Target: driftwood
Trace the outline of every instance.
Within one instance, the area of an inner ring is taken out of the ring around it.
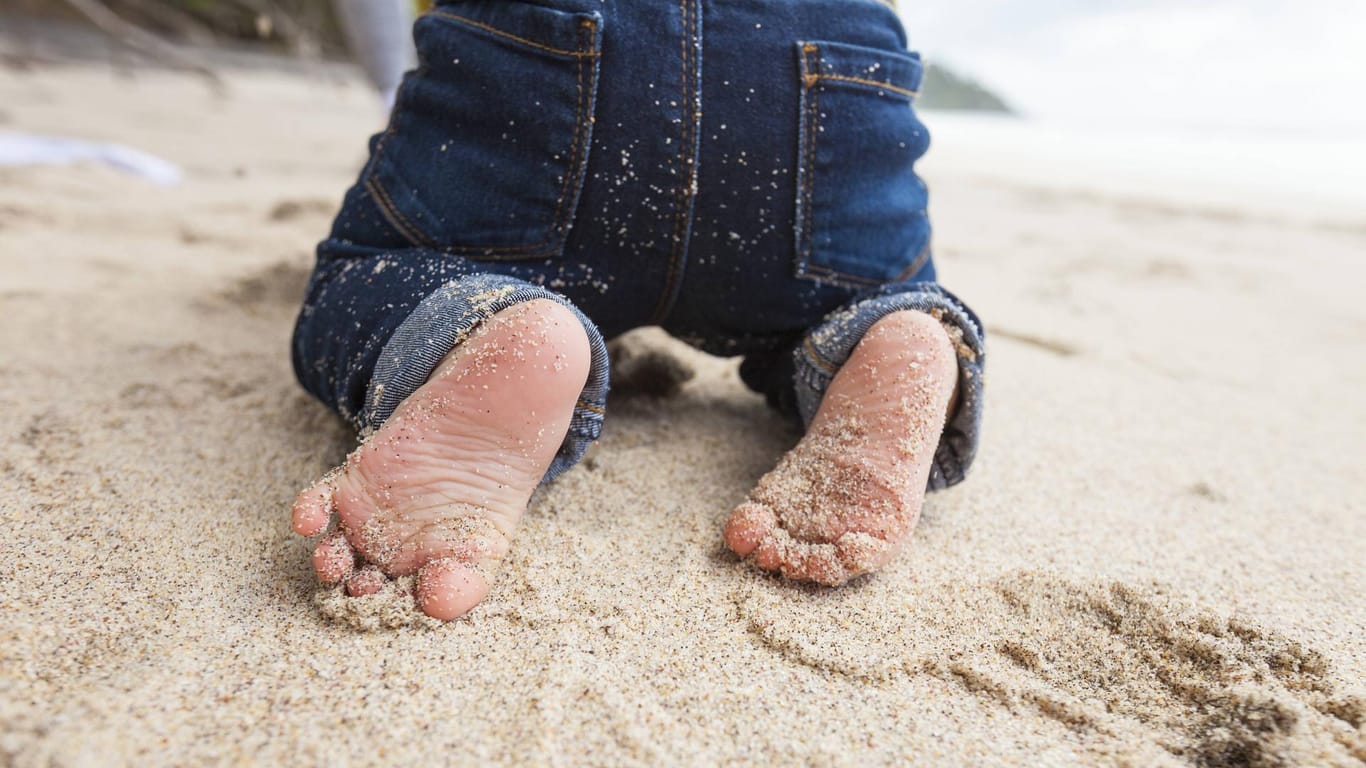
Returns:
[[[272,25],[271,33],[277,35],[295,55],[305,58],[318,58],[322,50],[319,41],[305,30],[303,26],[271,0],[230,0],[231,4],[244,8],[257,14],[258,19],[266,19]]]
[[[226,87],[220,76],[214,71],[155,35],[126,21],[110,10],[98,0],[64,0],[66,4],[78,12],[104,33],[120,44],[169,66],[193,72],[205,78],[217,93],[226,93]]]
[[[119,0],[118,6],[134,13],[139,18],[173,34],[178,38],[193,44],[203,45],[215,43],[219,37],[210,24],[204,22],[173,4],[156,0]]]

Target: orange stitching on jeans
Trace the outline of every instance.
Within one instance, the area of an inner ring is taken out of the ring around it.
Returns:
[[[690,28],[687,0],[680,0],[681,42],[681,92],[680,109],[683,115],[680,125],[680,153],[679,158],[680,184],[675,196],[675,222],[671,247],[669,270],[666,282],[665,291],[656,310],[656,314],[662,320],[663,309],[673,289],[681,257],[680,248],[683,237],[684,223],[683,211],[686,200],[685,184],[687,180],[687,160],[691,127],[686,118],[688,109],[689,77],[691,57],[689,47]]]
[[[811,86],[815,83],[806,79],[811,76],[811,55],[818,53],[818,46],[807,42],[803,47],[801,66],[803,73],[803,80],[807,85],[807,109],[805,131],[807,159],[802,177],[803,189],[803,201],[802,240],[799,246],[799,274],[807,274],[810,267],[809,261],[813,250],[812,237],[813,219],[815,152],[817,110],[818,106],[816,92]]]
[[[415,245],[433,248],[437,248],[436,244],[432,241],[405,216],[400,212],[383,186],[373,175],[372,176],[366,180],[365,185],[379,205],[386,219],[398,229],[403,236]]]
[[[906,88],[879,81],[869,81],[869,79],[845,77],[847,75],[816,75],[816,78],[824,81],[855,82],[876,87],[883,90],[891,90],[892,93],[899,93],[905,96],[912,98],[919,96],[919,92]]]
[[[533,48],[560,55],[564,55],[579,58],[590,58],[599,56],[598,51],[575,51],[556,48],[517,36],[488,25],[447,11],[431,11],[430,15],[447,19],[473,27],[481,29],[493,34]]]
[[[810,263],[814,252],[813,232],[816,140],[819,132],[819,105],[817,84],[821,80],[841,80],[871,85],[914,96],[914,92],[884,83],[856,78],[819,73],[818,66],[811,61],[819,55],[819,46],[810,42],[802,44],[801,71],[807,101],[805,133],[806,143],[806,157],[802,183],[803,210],[801,223],[803,230],[798,248],[798,276],[857,287],[876,287],[892,281],[847,273],[823,265]],[[897,280],[903,279],[909,270],[913,275],[923,264],[922,257],[929,253],[928,244]]]
[[[837,368],[831,363],[825,360],[823,356],[817,351],[811,339],[809,337],[803,341],[803,350],[811,361],[815,365],[828,373],[833,374],[837,372]]]
[[[563,180],[560,194],[556,203],[555,221],[545,241],[535,248],[546,246],[558,236],[565,226],[564,217],[564,207],[569,195],[571,180],[576,176],[581,154],[581,138],[585,121],[584,75],[583,71],[584,59],[579,57],[576,79],[577,113],[573,139],[571,143],[570,161]],[[582,37],[583,30],[592,30],[592,24],[586,21],[579,32]]]
[[[862,287],[876,287],[889,282],[879,278],[871,278],[838,271],[822,265],[808,265],[803,276],[832,283],[850,285]]]
[[[928,260],[930,252],[930,245],[928,241],[909,266],[895,277],[891,282],[899,282],[915,275],[924,265]]]
[[[918,95],[917,91],[912,90],[892,85],[888,83],[861,78],[847,76],[827,74],[819,74],[814,77],[819,80],[831,80],[843,82],[850,82],[872,86],[904,95],[910,98],[914,98]]]
[[[871,278],[838,271],[822,265],[810,265],[804,276],[817,280],[837,284],[859,287],[877,287],[885,284],[889,281],[878,278]]]
[[[580,57],[578,76],[576,86],[579,101],[574,140],[572,146],[572,161],[562,189],[562,196],[567,200],[572,179],[578,176],[580,168],[584,165],[584,158],[587,134],[591,133],[591,124],[594,118],[589,109],[593,99],[593,92],[585,89],[584,59]],[[580,34],[584,38],[580,45],[586,48],[591,47],[596,30],[594,23],[586,20],[581,25]],[[557,220],[563,219],[559,212],[563,207],[563,200],[557,207]],[[561,220],[560,227],[565,224]]]
[[[577,400],[575,405],[578,407],[593,413],[600,414],[604,414],[605,410],[601,407],[591,403],[585,402],[583,399]]]
[[[364,185],[381,209],[381,215],[393,225],[403,237],[415,245],[431,247],[434,245],[426,235],[398,211],[387,191],[377,180],[377,167],[365,179]],[[395,109],[391,113],[389,123],[376,147],[372,164],[377,165],[390,139],[396,134],[399,111]],[[426,68],[420,66],[415,74],[419,74]]]
[[[550,245],[565,228],[563,209],[568,196],[571,180],[578,176],[582,166],[584,129],[591,116],[587,115],[589,99],[585,96],[584,79],[584,61],[597,57],[597,51],[575,57],[578,62],[576,85],[578,97],[574,134],[570,150],[571,160],[567,167],[554,216],[555,220],[545,240],[538,243],[518,245],[441,245],[405,216],[401,212],[377,177],[372,174],[365,183],[379,203],[386,218],[399,229],[403,236],[415,244],[455,255],[470,254],[481,254],[490,260],[497,260],[501,257],[514,258],[532,258],[544,255],[537,252]],[[587,33],[587,39],[582,42],[586,46],[590,46],[597,26],[590,20],[582,20],[579,34]],[[381,153],[390,131],[386,131],[386,136],[376,148],[376,157]],[[461,18],[442,12],[433,15]]]
[[[669,310],[675,293],[686,249],[685,237],[689,215],[688,204],[694,177],[693,173],[695,158],[689,158],[694,151],[693,121],[698,117],[694,113],[689,121],[690,98],[690,73],[693,66],[689,46],[693,33],[691,24],[695,23],[695,16],[689,17],[688,0],[680,0],[681,39],[682,99],[680,106],[684,119],[680,121],[680,185],[675,195],[675,219],[669,265],[665,286],[653,314],[654,322],[662,321]]]
[[[539,243],[513,246],[449,246],[443,250],[453,253],[459,253],[496,250],[497,254],[485,254],[489,259],[496,260],[501,256],[524,258],[542,255],[536,252],[547,247],[565,230],[564,207],[568,199],[572,180],[577,177],[582,164],[584,128],[591,116],[587,115],[589,98],[586,97],[584,85],[584,61],[593,56],[576,56],[578,62],[576,78],[577,107],[574,134],[570,149],[570,161],[566,169],[560,194],[557,200],[553,223],[545,240]],[[588,35],[588,39],[581,41],[580,45],[591,45],[591,37],[595,32],[595,24],[589,20],[582,20],[580,27],[580,36]]]
[[[381,154],[384,147],[388,141],[395,133],[399,114],[397,110],[391,110],[390,116],[382,136],[376,148],[376,155]],[[396,93],[396,97],[402,94],[408,88],[409,76],[405,75],[404,79]],[[419,64],[411,75],[413,77],[421,76],[427,68],[424,64]]]

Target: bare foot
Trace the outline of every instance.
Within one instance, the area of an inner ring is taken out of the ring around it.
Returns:
[[[526,506],[566,435],[575,403],[589,374],[590,354],[586,332],[571,311],[550,300],[534,300],[511,307],[486,321],[440,364],[429,380],[403,402],[384,425],[349,456],[345,464],[299,495],[293,506],[293,530],[308,537],[323,531],[335,511],[341,524],[317,544],[312,561],[322,582],[345,582],[350,595],[376,593],[387,578],[417,573],[417,606],[428,615],[445,621],[465,614],[487,595],[496,565],[504,557]]]
[[[760,567],[780,572],[789,578],[835,586],[887,564],[908,540],[919,515],[933,458],[956,385],[957,366],[953,345],[939,321],[921,312],[901,311],[886,316],[871,327],[832,382],[806,435],[760,482],[729,519],[725,532],[726,544],[740,556],[751,556]]]

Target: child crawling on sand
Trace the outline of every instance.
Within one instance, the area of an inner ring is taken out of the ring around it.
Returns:
[[[320,579],[361,595],[377,592],[388,578],[417,574],[417,607],[439,620],[459,617],[484,599],[536,486],[571,468],[600,432],[609,385],[605,338],[654,324],[712,354],[740,357],[743,382],[806,426],[805,436],[730,515],[723,538],[737,554],[792,579],[835,585],[883,566],[908,542],[926,491],[959,483],[972,459],[981,410],[983,333],[973,312],[935,282],[924,186],[912,170],[929,137],[910,106],[923,74],[893,9],[877,0],[457,0],[439,3],[415,25],[421,66],[404,81],[388,130],[371,140],[371,157],[322,245],[295,331],[292,360],[302,385],[368,436],[345,464],[300,494],[293,507],[293,530],[310,537],[339,521],[317,544],[312,559]]]

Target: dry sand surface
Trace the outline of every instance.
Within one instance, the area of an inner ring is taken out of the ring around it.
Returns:
[[[0,171],[0,764],[33,765],[234,763],[352,765],[431,762],[845,764],[913,760],[922,765],[1358,765],[1366,763],[1366,517],[1363,513],[1366,367],[1366,222],[1258,217],[1046,188],[1019,188],[930,163],[942,274],[986,319],[990,336],[986,438],[968,483],[930,498],[913,545],[888,571],[838,590],[799,587],[758,573],[724,551],[720,530],[729,510],[799,436],[739,383],[733,361],[709,360],[651,333],[633,339],[637,379],[662,375],[650,357],[698,372],[671,397],[622,390],[613,397],[605,437],[581,466],[538,494],[490,599],[467,618],[439,628],[415,618],[402,594],[352,600],[316,588],[305,542],[291,534],[286,509],[295,492],[343,457],[354,438],[292,382],[286,342],[312,254],[380,116],[359,85],[266,71],[230,73],[226,98],[184,75],[77,68],[0,71],[0,127],[128,142],[182,164],[188,182],[167,190],[94,166]]]

